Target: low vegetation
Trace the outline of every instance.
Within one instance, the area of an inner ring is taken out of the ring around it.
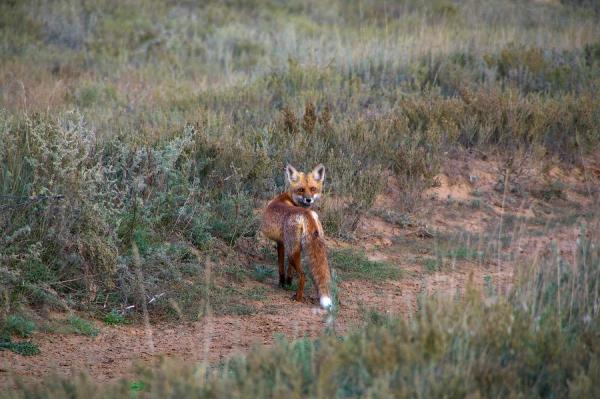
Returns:
[[[99,329],[95,327],[92,323],[75,315],[71,315],[68,319],[68,322],[73,333],[81,335],[94,336],[98,335]]]
[[[4,321],[0,327],[0,350],[9,350],[25,356],[35,355],[40,352],[36,344],[30,341],[29,339],[36,330],[36,325],[33,321],[26,318],[21,315],[13,315],[8,316]],[[25,338],[28,340],[23,340]]]
[[[491,291],[480,293],[471,286],[462,302],[437,302],[425,299],[419,312],[410,320],[390,318],[370,313],[363,326],[342,337],[332,334],[313,341],[306,339],[294,341],[281,340],[272,348],[258,348],[243,356],[230,359],[216,368],[180,366],[167,363],[158,368],[142,372],[136,382],[99,387],[85,378],[74,381],[58,378],[50,379],[44,387],[21,385],[18,391],[7,393],[7,397],[83,397],[129,397],[137,392],[150,397],[176,396],[181,397],[401,397],[597,397],[599,393],[596,381],[600,376],[600,339],[598,335],[600,300],[600,254],[598,241],[581,240],[576,264],[569,264],[556,252],[543,257],[534,266],[525,266],[518,284],[508,297],[498,296]]]

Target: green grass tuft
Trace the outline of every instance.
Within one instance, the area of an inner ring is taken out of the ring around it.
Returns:
[[[98,335],[100,331],[90,322],[75,315],[71,315],[68,319],[69,325],[73,333],[83,335],[94,337]]]
[[[14,342],[10,340],[4,339],[0,341],[0,350],[9,350],[18,354],[25,356],[33,356],[39,354],[40,350],[38,346],[34,343],[30,341],[24,341]]]
[[[369,260],[364,253],[359,252],[349,249],[337,250],[331,252],[330,257],[332,267],[339,271],[342,279],[363,279],[373,281],[381,281],[391,279],[397,279],[401,277],[402,272],[398,266],[387,262],[373,261]]]
[[[112,326],[125,324],[126,320],[124,316],[116,311],[114,308],[113,310],[105,315],[104,319],[103,320],[106,325],[110,325]]]
[[[263,282],[270,278],[274,277],[276,272],[273,266],[255,264],[252,269],[250,273],[251,277],[255,280],[260,281],[258,282]]]

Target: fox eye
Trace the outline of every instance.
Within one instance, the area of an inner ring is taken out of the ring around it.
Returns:
[[[300,194],[304,193],[305,189],[304,188],[300,188],[296,191]]]
[[[315,191],[316,193],[316,187],[312,187],[311,186],[310,191],[314,193]]]

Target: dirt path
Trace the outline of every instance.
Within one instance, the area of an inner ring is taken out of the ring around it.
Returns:
[[[343,281],[339,289],[341,303],[335,329],[341,333],[363,322],[367,310],[373,309],[384,313],[408,317],[416,311],[419,296],[440,295],[453,298],[462,292],[469,281],[483,290],[491,285],[498,292],[507,291],[513,282],[516,265],[549,249],[553,243],[565,258],[574,257],[581,224],[590,223],[581,215],[598,205],[598,198],[585,194],[590,184],[579,171],[549,171],[567,185],[560,197],[548,201],[496,188],[501,163],[468,159],[455,159],[445,167],[438,187],[425,192],[423,205],[413,213],[410,221],[399,221],[396,212],[397,196],[400,188],[391,181],[388,192],[379,198],[370,216],[363,219],[351,246],[364,249],[370,259],[393,263],[403,270],[403,277],[394,281],[376,282],[364,280]],[[0,387],[10,387],[14,377],[37,380],[52,373],[68,375],[86,372],[96,381],[110,381],[132,377],[136,363],[149,364],[163,357],[190,363],[204,361],[214,364],[233,354],[247,352],[252,346],[273,344],[278,334],[290,338],[318,336],[327,327],[326,316],[311,302],[298,303],[291,299],[291,292],[280,289],[269,281],[255,314],[244,316],[207,316],[194,323],[159,323],[148,326],[138,325],[106,326],[96,322],[100,332],[97,337],[36,333],[34,339],[41,351],[41,355],[26,357],[7,351],[0,351]],[[543,190],[545,177],[536,177],[536,171],[530,171],[513,184],[521,184],[520,190]],[[333,248],[348,244],[331,240],[329,244]]]
[[[271,345],[279,334],[291,339],[305,336],[315,337],[322,333],[327,326],[326,315],[315,305],[307,302],[299,303],[291,299],[289,292],[274,288],[263,303],[263,309],[269,310],[248,316],[206,316],[199,322],[177,324],[171,323],[150,324],[147,329],[142,325],[106,326],[96,322],[100,332],[96,337],[42,333],[35,334],[34,339],[41,351],[40,355],[27,357],[6,351],[0,352],[0,380],[3,386],[10,383],[11,378],[16,377],[36,380],[53,373],[71,376],[84,371],[100,382],[132,377],[134,367],[137,363],[148,364],[161,358],[173,358],[190,363],[204,361],[214,364],[228,356],[248,351],[253,345]],[[375,284],[367,281],[355,280],[341,283],[340,290],[343,294],[339,317],[336,321],[336,331],[341,333],[363,321],[366,309],[376,309],[387,314],[408,315],[416,310],[417,296],[425,292],[428,296],[435,292],[453,293],[465,285],[469,273],[468,268],[452,273],[429,275],[425,278],[408,277],[401,280]],[[483,282],[482,273],[476,273],[473,280]]]

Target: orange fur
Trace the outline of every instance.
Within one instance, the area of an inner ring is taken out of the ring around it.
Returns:
[[[309,209],[321,195],[324,177],[324,168],[321,164],[308,174],[298,172],[292,167],[288,165],[286,169],[286,175],[289,186],[289,190],[270,201],[264,213],[261,230],[266,237],[276,242],[277,246],[280,285],[289,285],[292,281],[292,270],[298,275],[299,281],[296,297],[297,300],[302,301],[305,282],[305,274],[301,264],[301,256],[303,252],[307,255],[310,273],[315,283],[323,307],[331,307],[330,291],[331,277],[328,263],[323,230],[317,214]],[[285,269],[285,260],[287,256],[289,267]]]

